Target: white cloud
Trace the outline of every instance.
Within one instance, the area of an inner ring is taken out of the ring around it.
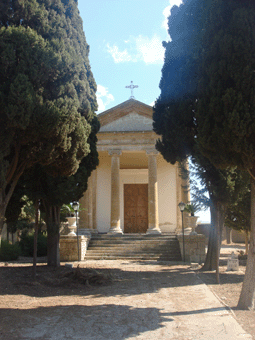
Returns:
[[[156,101],[153,101],[153,102],[149,104],[149,105],[153,107],[154,106]]]
[[[109,46],[111,45],[107,44],[107,51],[111,54],[113,58],[115,63],[125,62],[132,61],[132,57],[128,52],[126,48],[124,51],[120,51],[117,45]]]
[[[126,40],[125,43],[128,47],[122,51],[115,45],[111,46],[107,43],[107,51],[111,54],[113,58],[115,63],[128,62],[135,62],[142,61],[148,64],[158,64],[158,63],[162,64],[164,59],[164,49],[162,46],[162,42],[160,37],[155,34],[152,38],[140,35],[137,37],[130,37],[129,40]]]
[[[169,0],[169,6],[166,7],[163,11],[163,15],[165,19],[164,20],[162,24],[162,25],[166,30],[167,32],[168,30],[168,17],[170,16],[170,12],[171,8],[175,5],[180,6],[181,3],[182,5],[182,0]]]
[[[100,111],[100,112],[105,110],[107,105],[109,105],[113,100],[114,102],[114,97],[113,95],[109,93],[107,88],[101,85],[97,85],[97,93],[96,93],[98,105],[98,111]]]
[[[155,34],[150,40],[148,37],[144,37],[140,35],[136,40],[136,46],[138,53],[140,57],[146,64],[163,63],[164,57],[164,48],[163,48],[161,39]]]

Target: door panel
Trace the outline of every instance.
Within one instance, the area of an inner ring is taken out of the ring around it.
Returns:
[[[124,233],[146,233],[148,226],[148,184],[124,184]]]

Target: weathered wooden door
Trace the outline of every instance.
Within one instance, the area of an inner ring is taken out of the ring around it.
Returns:
[[[148,184],[124,184],[124,233],[146,233],[148,226]]]

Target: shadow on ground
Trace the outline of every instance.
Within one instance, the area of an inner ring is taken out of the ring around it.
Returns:
[[[101,268],[97,271],[105,276],[111,278],[111,282],[104,285],[98,285],[94,286],[87,284],[82,284],[78,281],[66,280],[62,280],[63,274],[71,270],[63,266],[56,269],[51,268],[45,265],[41,265],[37,267],[37,281],[32,281],[32,266],[18,267],[2,267],[0,277],[2,295],[14,295],[21,294],[33,297],[42,297],[64,295],[68,296],[72,295],[89,296],[115,296],[117,291],[117,295],[129,296],[156,292],[164,288],[170,288],[197,285],[204,282],[212,284],[216,283],[215,278],[215,273],[207,272],[199,272],[195,273],[191,269],[181,266],[167,267],[166,265],[160,266],[154,271],[136,271],[129,268],[124,269],[114,268]],[[237,275],[233,273],[220,274],[221,284],[232,282],[237,283],[242,282],[244,275]],[[83,264],[85,270],[87,264]]]
[[[174,321],[167,313],[162,313],[158,308],[135,308],[131,306],[108,304],[106,305],[84,306],[71,305],[69,306],[45,307],[30,309],[1,309],[1,316],[0,339],[6,340],[7,339],[18,340],[27,339],[84,339],[88,340],[115,339],[124,339],[137,336],[143,332],[152,331],[157,329],[163,327],[162,323]],[[14,325],[12,329],[5,327],[5,321],[11,318]]]

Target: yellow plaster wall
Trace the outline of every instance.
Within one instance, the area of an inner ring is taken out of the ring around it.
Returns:
[[[166,162],[160,154],[157,158],[158,172],[158,178],[159,226],[162,232],[168,232],[175,231],[177,222],[176,209],[177,203],[176,192],[176,170],[174,166]],[[99,165],[97,169],[97,228],[99,232],[108,232],[110,225],[110,216],[111,169],[111,158],[107,152],[99,152]],[[135,167],[140,158],[142,168],[138,169],[134,169],[125,166],[132,157],[132,153],[123,153],[120,159],[120,208],[121,228],[124,229],[124,184],[131,183],[138,183],[136,184],[148,183],[148,159],[145,152],[141,153],[138,152],[133,154],[134,163],[132,163]],[[146,165],[147,169],[143,169]]]
[[[172,164],[166,162],[160,154],[157,161],[158,169],[157,175],[158,179],[158,198],[159,220],[159,226],[162,232],[174,232],[177,226],[177,215],[176,217],[177,209],[176,211],[177,200],[176,193],[177,195],[176,186],[176,171],[175,166],[171,165]]]
[[[107,232],[110,227],[110,223],[111,195],[110,197],[111,189],[111,157],[105,152],[98,154],[100,155],[99,160],[99,165],[97,169],[97,230],[100,232]]]

